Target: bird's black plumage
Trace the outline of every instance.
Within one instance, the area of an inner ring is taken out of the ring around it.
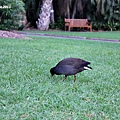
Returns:
[[[93,69],[87,65],[91,64],[90,63],[90,62],[77,58],[66,58],[62,60],[56,65],[56,66],[50,69],[50,72],[53,77],[54,74],[59,75],[65,75],[65,78],[70,75],[74,75],[74,83],[76,80],[76,74],[83,71],[89,69]]]

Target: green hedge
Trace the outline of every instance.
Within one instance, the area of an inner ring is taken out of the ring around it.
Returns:
[[[5,1],[0,1],[0,29],[5,30],[16,29],[20,29],[18,28],[22,27],[22,23],[19,21],[23,20],[23,15],[21,14],[25,13],[24,7],[24,3],[20,0],[3,0]]]

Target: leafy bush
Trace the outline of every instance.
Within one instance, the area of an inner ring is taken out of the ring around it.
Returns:
[[[22,25],[21,21],[23,20],[23,14],[25,11],[23,5],[24,7],[24,3],[20,0],[3,0],[5,1],[0,1],[0,29],[6,30],[13,29],[19,29]]]
[[[90,14],[89,14],[93,24],[93,29],[98,30],[109,30],[111,31],[116,30],[120,30],[120,11],[119,13],[120,9],[120,0],[100,0],[98,1],[100,2],[96,2],[99,0],[93,0],[92,1],[90,5],[90,9],[89,7]]]
[[[64,20],[60,17],[59,17],[56,22],[57,23],[51,23],[50,25],[50,29],[64,29]]]
[[[103,22],[94,21],[92,22],[93,24],[93,29],[98,30],[103,30],[107,31],[105,30],[110,31],[120,30],[120,23],[116,22],[112,22],[108,21],[109,22],[105,22],[101,21]]]

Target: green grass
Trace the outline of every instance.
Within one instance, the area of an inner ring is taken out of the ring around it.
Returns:
[[[120,31],[110,31],[104,32],[106,31],[100,32],[71,32],[65,31],[67,32],[63,31],[22,31],[24,32],[28,32],[32,33],[30,32],[34,33],[49,34],[59,35],[72,36],[79,36],[89,38],[100,38],[111,39],[115,39],[120,40]]]
[[[120,68],[119,64],[120,56],[120,43],[110,43],[87,41],[83,41],[63,39],[56,39],[37,37],[33,37],[33,40],[26,40],[10,39],[0,38],[0,120],[119,120],[120,116]],[[77,79],[75,84],[73,80],[73,76],[69,76],[65,81],[61,81],[63,76],[54,76],[54,78],[51,78],[49,71],[51,67],[54,67],[58,61],[67,57],[76,57],[81,58],[87,60],[91,62],[91,67],[94,69],[90,71],[85,71],[81,73],[77,74]]]

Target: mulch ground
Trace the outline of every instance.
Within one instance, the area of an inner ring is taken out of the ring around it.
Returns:
[[[15,38],[22,39],[20,38],[25,39],[30,39],[26,36],[21,34],[19,34],[13,31],[4,31],[0,30],[0,38]]]

